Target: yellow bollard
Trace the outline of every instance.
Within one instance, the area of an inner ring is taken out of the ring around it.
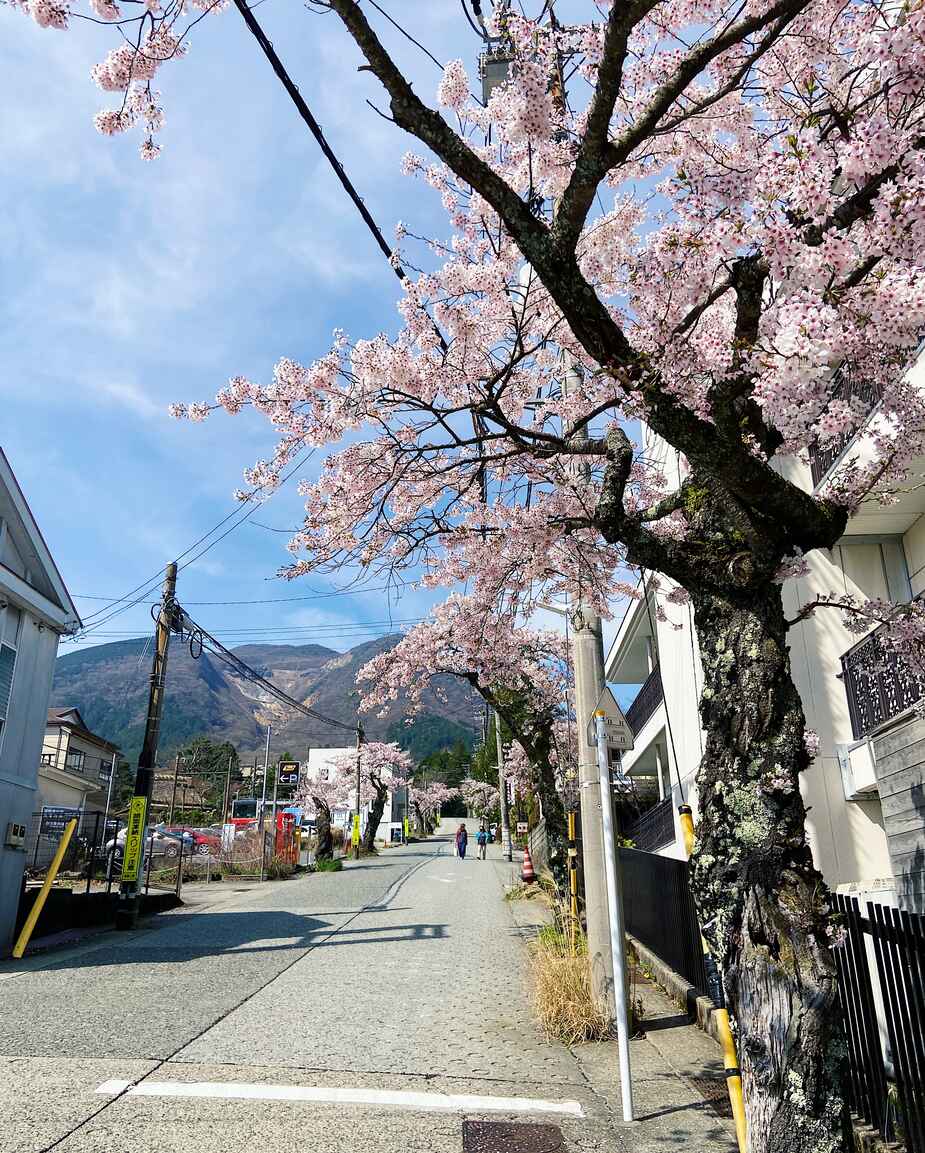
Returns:
[[[51,889],[77,823],[76,817],[68,823],[65,829],[60,843],[50,866],[41,890],[28,916],[13,950],[13,958],[21,958],[27,946]]]
[[[736,1130],[739,1152],[746,1153],[746,1122],[741,1077],[735,1043],[732,1033],[720,975],[707,942],[701,938],[708,981],[708,991],[714,1004],[714,1017],[722,1049],[728,1090]],[[694,845],[694,829],[691,806],[683,804],[677,808],[687,856],[691,856]]]

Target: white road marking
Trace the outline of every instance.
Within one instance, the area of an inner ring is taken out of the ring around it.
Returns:
[[[456,879],[454,878],[431,877],[430,880],[437,881],[443,883],[456,883]]]
[[[124,1092],[126,1096],[202,1098],[266,1101],[300,1101],[320,1104],[363,1105],[419,1111],[527,1113],[545,1113],[584,1117],[581,1103],[573,1100],[554,1101],[545,1099],[382,1090],[367,1088],[324,1087],[226,1082],[181,1082],[145,1080],[131,1088],[132,1082],[114,1079],[102,1083],[96,1090],[97,1094],[113,1096]]]

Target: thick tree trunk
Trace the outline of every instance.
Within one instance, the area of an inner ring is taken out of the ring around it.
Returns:
[[[330,812],[326,804],[318,797],[313,798],[316,814],[316,859],[333,859],[334,844],[330,821]]]
[[[388,795],[388,788],[376,777],[371,774],[370,779],[376,794],[368,816],[362,844],[365,851],[370,852],[374,851],[376,834],[383,815],[385,805]]]
[[[541,803],[546,834],[548,854],[548,865],[561,895],[565,898],[569,892],[567,820],[564,807],[556,783],[555,772],[550,755],[550,733],[548,729],[545,737],[539,736],[534,739],[533,752],[535,756],[534,765],[534,784]]]
[[[722,593],[691,588],[704,673],[701,711],[708,741],[697,778],[699,817],[691,878],[704,932],[721,964],[729,1006],[737,1025],[751,1153],[836,1153],[850,1148],[842,1090],[845,1052],[839,1029],[835,971],[826,933],[830,922],[826,888],[812,861],[805,835],[805,813],[797,775],[808,766],[802,705],[791,676],[780,587],[769,580],[762,586],[749,579],[747,588]]]

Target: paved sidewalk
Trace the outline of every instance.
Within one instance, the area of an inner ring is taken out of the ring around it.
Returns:
[[[616,1064],[611,1045],[583,1047],[579,1054],[543,1040],[532,1019],[522,934],[503,895],[504,865],[453,858],[449,839],[389,850],[335,874],[319,874],[253,888],[162,915],[134,934],[107,933],[73,950],[0,965],[0,1153],[122,1153],[188,1153],[273,1153],[298,1147],[332,1153],[368,1147],[379,1153],[462,1153],[462,1118],[559,1125],[568,1152],[643,1153],[674,1148],[726,1153],[725,1128],[650,1040],[634,1042],[634,1072],[643,1122],[629,1129],[615,1124]]]

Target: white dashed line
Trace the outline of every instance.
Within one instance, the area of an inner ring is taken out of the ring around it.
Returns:
[[[98,1085],[96,1094],[114,1096],[123,1093],[127,1096],[224,1099],[264,1101],[295,1101],[337,1105],[363,1105],[412,1111],[535,1113],[555,1114],[584,1117],[581,1103],[573,1100],[556,1101],[544,1099],[384,1090],[368,1088],[325,1087],[223,1082],[178,1082],[145,1080],[132,1087],[132,1081],[113,1079]]]

